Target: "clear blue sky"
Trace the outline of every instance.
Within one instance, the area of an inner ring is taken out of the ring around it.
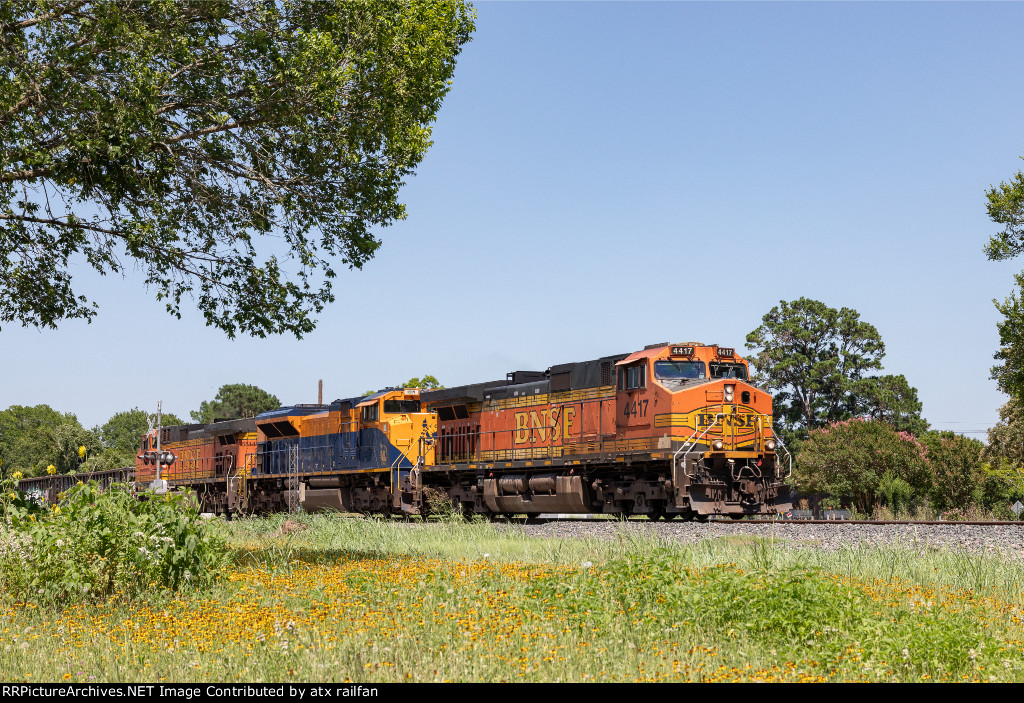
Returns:
[[[779,300],[814,297],[833,307],[852,307],[879,330],[886,345],[885,372],[903,374],[916,387],[931,425],[983,437],[1005,399],[988,378],[998,340],[992,299],[1006,297],[1023,262],[987,262],[981,248],[996,228],[986,217],[984,191],[1024,167],[1023,3],[513,3],[479,2],[477,32],[459,59],[454,84],[434,127],[434,146],[402,192],[410,217],[380,232],[384,248],[364,269],[339,275],[336,301],[307,339],[228,340],[190,310],[180,322],[168,316],[135,276],[97,278],[83,268],[78,284],[102,306],[95,323],[68,322],[55,332],[5,326],[1,333],[0,407],[47,403],[92,427],[125,408],[155,409],[156,401],[185,418],[224,383],[253,383],[273,392],[286,404],[315,401],[320,377],[328,400],[430,373],[447,385],[502,378],[506,372],[630,351],[655,342],[694,340],[743,348],[745,336]]]

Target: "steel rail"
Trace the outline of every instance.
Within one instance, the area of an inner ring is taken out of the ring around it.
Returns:
[[[561,517],[557,518],[543,517],[532,518],[516,517],[505,519],[509,522],[525,522],[531,524],[567,522],[647,522],[651,524],[683,525],[691,522],[695,525],[704,525],[712,523],[739,525],[757,524],[762,525],[798,526],[803,525],[906,525],[987,526],[991,527],[1008,526],[1024,526],[1024,521],[943,521],[939,520],[923,521],[874,520],[764,519],[753,519],[735,520],[722,516],[710,516],[709,521],[703,523],[684,520],[649,520],[643,515],[632,515],[626,518],[617,517],[614,513],[598,517]]]

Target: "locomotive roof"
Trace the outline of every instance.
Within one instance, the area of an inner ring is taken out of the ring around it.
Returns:
[[[543,372],[527,371],[517,371],[509,373],[507,379],[453,387],[439,390],[422,391],[420,397],[423,402],[432,405],[449,405],[482,401],[487,397],[500,398],[516,394],[577,389],[595,387],[612,383],[612,368],[618,360],[625,358],[628,354],[617,354],[591,360],[553,365]]]
[[[277,409],[261,413],[256,416],[255,420],[260,421],[272,418],[292,416],[304,416],[327,412],[330,406],[321,404],[299,404],[291,406],[283,406]]]
[[[220,421],[209,424],[205,426],[205,430],[209,435],[216,436],[221,436],[242,433],[255,432],[255,417],[224,421]]]

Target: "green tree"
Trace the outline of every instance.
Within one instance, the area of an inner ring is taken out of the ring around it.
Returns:
[[[1005,500],[1012,496],[1024,497],[1024,400],[1014,397],[999,409],[1000,421],[988,431],[988,442],[983,451],[982,458],[987,464],[985,468],[986,475],[995,485],[987,488],[988,493],[999,493],[996,489],[999,483],[1004,484],[1007,488],[1005,497],[997,495],[996,500],[1000,499]]]
[[[885,347],[876,328],[861,320],[857,311],[847,308],[836,310],[816,300],[801,298],[791,302],[782,301],[764,316],[759,327],[747,335],[747,348],[757,351],[751,359],[757,371],[757,382],[774,395],[776,421],[783,435],[805,435],[807,431],[860,413],[865,409],[864,399],[858,394],[864,392],[867,371],[880,368]]]
[[[997,325],[1000,338],[1000,348],[993,357],[999,362],[991,370],[991,376],[1003,392],[1015,397],[1024,397],[1024,312],[1019,291],[1024,289],[1024,274],[1016,274],[1016,290],[1002,302],[993,299],[994,304],[1005,319]],[[1019,171],[1007,182],[1002,182],[986,191],[988,213],[991,220],[1004,228],[991,237],[984,250],[989,260],[1008,260],[1024,252],[1024,173]]]
[[[52,0],[8,0],[0,4],[0,321],[53,328],[62,319],[93,318],[98,308],[72,285],[71,269],[84,261],[103,275],[137,265],[170,314],[180,317],[182,297],[193,299],[207,322],[232,336],[239,332],[259,336],[288,332],[300,337],[315,328],[314,316],[334,299],[331,284],[337,265],[360,268],[381,245],[371,230],[406,217],[397,192],[430,146],[431,125],[450,86],[457,56],[474,29],[474,10],[462,2],[243,0]]]
[[[1003,226],[1002,230],[991,237],[985,248],[985,252],[990,260],[1004,260],[1012,258],[1024,252],[1024,172],[1018,171],[1009,182],[1001,182],[998,187],[992,186],[986,191],[988,215],[992,221]]]
[[[432,375],[425,375],[422,379],[418,377],[414,377],[399,385],[400,388],[419,388],[422,390],[441,389],[445,388],[440,383],[437,378]]]
[[[1024,397],[1024,306],[1020,292],[1024,287],[1024,274],[1015,274],[1016,289],[1004,301],[992,300],[1004,319],[997,323],[1000,348],[993,356],[999,362],[991,368],[991,378],[997,382],[997,387],[1003,392],[1018,398]]]
[[[102,446],[100,451],[89,457],[83,466],[84,470],[94,471],[125,467],[134,464],[136,454],[140,447],[141,438],[151,426],[156,426],[156,414],[143,411],[137,408],[117,413],[104,424],[93,429],[93,433],[98,437]],[[186,424],[172,413],[163,413],[161,421],[164,426]]]
[[[886,375],[864,379],[856,385],[854,393],[850,396],[855,404],[850,410],[852,415],[862,412],[873,419],[884,421],[900,431],[906,431],[919,437],[928,430],[929,423],[921,417],[922,403],[918,400],[916,389],[910,386],[905,377],[901,375]]]
[[[984,450],[984,459],[995,464],[1006,464],[1015,466],[1024,467],[1024,401],[1016,398],[1012,398],[999,409],[999,422],[988,431],[988,443]]]
[[[859,511],[866,513],[871,511],[887,486],[901,494],[906,492],[899,484],[893,484],[897,479],[911,490],[913,496],[924,498],[931,489],[931,471],[925,446],[909,433],[898,431],[887,423],[868,419],[854,418],[833,423],[826,427],[811,430],[801,445],[794,472],[795,485],[804,493],[821,493],[852,499]]]
[[[54,466],[57,473],[69,473],[78,469],[83,459],[79,454],[79,448],[84,446],[86,457],[101,448],[98,438],[91,432],[82,427],[74,414],[58,412],[46,404],[34,406],[11,406],[0,413],[0,456],[3,472],[8,475],[15,471],[21,471],[26,477],[45,474],[48,466]]]
[[[199,410],[190,412],[193,422],[206,424],[219,419],[230,419],[252,417],[262,412],[279,408],[281,404],[278,398],[256,386],[243,384],[228,384],[221,387],[213,401],[202,401]]]
[[[982,442],[947,431],[925,433],[921,439],[928,448],[929,463],[932,474],[932,489],[930,495],[934,507],[940,510],[952,508],[965,508],[982,501],[986,476],[983,469],[982,452],[985,446]]]
[[[107,422],[93,430],[100,440],[104,448],[122,450],[134,452],[139,448],[141,438],[149,429],[151,425],[155,427],[157,419],[156,413],[148,413],[137,408],[131,410],[115,413]],[[168,426],[187,424],[172,413],[162,413],[161,425]]]

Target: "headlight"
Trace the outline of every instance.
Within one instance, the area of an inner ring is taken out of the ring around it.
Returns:
[[[722,450],[724,445],[722,440],[715,440],[713,443],[713,448],[718,451]]]
[[[726,402],[733,402],[734,392],[735,386],[731,384],[724,385],[724,394]]]
[[[766,449],[769,451],[773,451],[775,448],[775,444],[774,440],[768,440],[766,443]]]

